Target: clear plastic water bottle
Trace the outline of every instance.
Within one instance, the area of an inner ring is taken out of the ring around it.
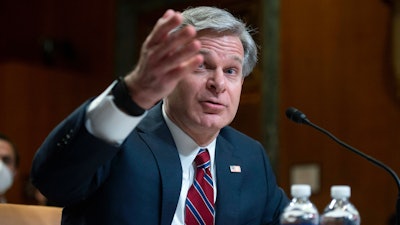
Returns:
[[[291,186],[291,193],[292,197],[293,197],[291,201],[286,207],[281,215],[280,220],[280,225],[318,225],[319,219],[319,214],[317,209],[313,203],[309,199],[311,193],[311,189],[310,185],[302,184],[296,184]]]
[[[355,207],[349,200],[351,194],[351,190],[349,186],[343,185],[331,186],[331,194],[332,200],[328,206],[324,210],[322,214],[320,219],[321,225],[360,225],[360,218],[358,210]]]

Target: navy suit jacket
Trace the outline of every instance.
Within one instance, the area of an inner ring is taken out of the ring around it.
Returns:
[[[130,134],[121,146],[113,146],[91,135],[84,126],[86,108],[90,102],[86,102],[55,128],[46,139],[35,155],[31,172],[32,182],[50,201],[64,207],[62,223],[74,225],[85,224],[97,225],[101,224],[170,225],[176,209],[182,182],[182,170],[179,156],[171,134],[162,116],[160,104],[151,109],[148,114]],[[279,224],[279,215],[288,202],[288,198],[278,186],[267,156],[262,144],[228,126],[221,130],[216,142],[216,177],[217,181],[216,218],[216,225]],[[238,165],[241,169],[240,173],[230,171],[230,165]]]

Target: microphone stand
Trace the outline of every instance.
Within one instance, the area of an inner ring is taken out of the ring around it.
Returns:
[[[366,159],[377,166],[385,170],[392,176],[396,183],[397,184],[398,192],[397,200],[396,205],[396,225],[400,225],[400,180],[396,173],[390,168],[389,167],[378,160],[364,153],[349,145],[335,137],[335,136],[326,130],[316,125],[306,118],[303,113],[304,116],[302,117],[300,122],[310,126],[325,134],[340,145],[362,157]],[[297,122],[299,121],[294,121]]]

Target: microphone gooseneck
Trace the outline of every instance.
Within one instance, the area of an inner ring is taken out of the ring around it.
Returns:
[[[352,152],[366,159],[370,162],[383,169],[389,173],[395,181],[398,189],[398,196],[396,206],[396,225],[400,225],[400,180],[396,173],[389,167],[383,163],[376,159],[368,155],[349,145],[342,141],[326,130],[320,127],[313,123],[308,119],[307,119],[306,115],[297,109],[292,107],[291,107],[286,110],[286,116],[294,122],[308,125],[319,131],[323,133],[339,144]]]

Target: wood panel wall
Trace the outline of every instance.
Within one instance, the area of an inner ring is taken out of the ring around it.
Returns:
[[[68,1],[36,0],[8,1],[0,2],[0,127],[0,131],[13,139],[17,146],[21,156],[21,165],[13,187],[7,194],[7,201],[13,203],[35,203],[33,199],[28,196],[26,189],[33,155],[49,132],[66,116],[87,99],[100,93],[114,79],[114,22],[115,8],[112,0],[74,2]]]
[[[350,185],[352,189],[352,201],[360,211],[363,225],[384,225],[395,210],[397,191],[396,183],[386,172],[343,148],[311,128],[288,121],[283,115],[287,107],[294,106],[306,113],[310,120],[329,130],[339,138],[370,155],[384,162],[396,171],[400,171],[400,156],[398,152],[400,148],[400,100],[395,98],[394,76],[390,68],[391,8],[385,1],[339,0],[330,0],[316,1],[310,0],[298,1],[282,0],[281,5],[281,44],[280,109],[282,116],[280,120],[280,147],[279,176],[280,183],[289,193],[291,168],[297,165],[317,164],[321,170],[321,189],[311,197],[321,212],[330,200],[329,192],[331,185],[340,184]]]

